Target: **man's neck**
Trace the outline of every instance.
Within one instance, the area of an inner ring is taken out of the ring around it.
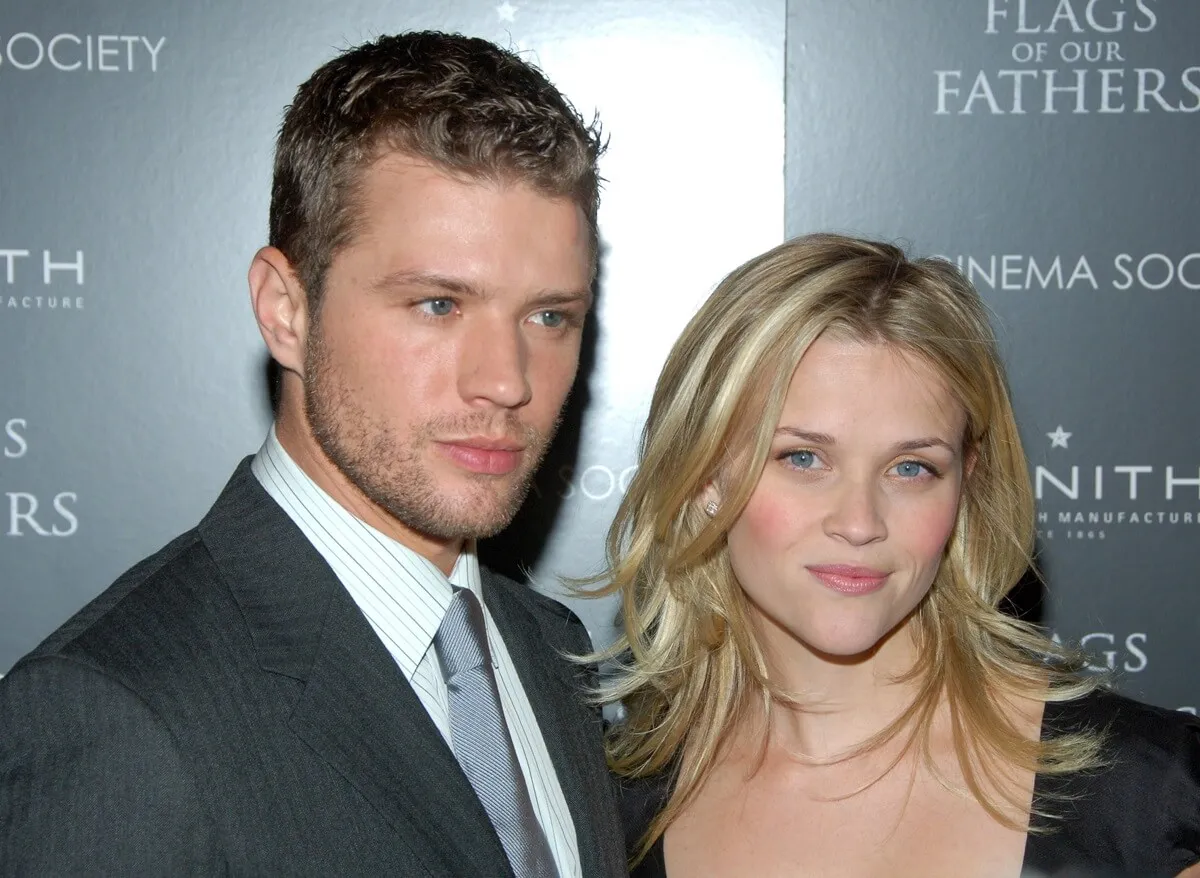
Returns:
[[[315,484],[337,503],[358,519],[427,559],[449,576],[463,548],[463,540],[439,540],[420,533],[408,527],[366,496],[329,458],[306,427],[296,424],[294,419],[280,416],[275,423],[276,438],[291,459]]]

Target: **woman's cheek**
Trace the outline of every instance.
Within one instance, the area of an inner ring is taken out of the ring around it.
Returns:
[[[804,525],[800,518],[799,504],[795,500],[778,491],[771,491],[761,484],[759,489],[751,498],[734,528],[741,531],[746,542],[760,549],[781,549],[794,542],[802,535]]]
[[[911,518],[910,538],[912,550],[919,556],[931,559],[940,557],[954,529],[958,511],[958,499],[956,491],[952,498],[936,498],[936,502],[931,502],[919,511],[915,510]]]

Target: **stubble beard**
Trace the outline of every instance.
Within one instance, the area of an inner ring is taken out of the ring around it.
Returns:
[[[305,355],[304,402],[307,419],[316,442],[330,461],[366,498],[411,530],[439,540],[486,538],[497,534],[511,522],[527,496],[534,475],[557,428],[558,418],[546,434],[518,420],[512,411],[505,416],[504,435],[517,439],[525,446],[522,462],[514,472],[501,476],[463,472],[461,482],[472,486],[451,496],[439,487],[422,454],[433,440],[495,433],[496,418],[485,415],[437,418],[417,426],[408,437],[399,436],[394,429],[362,407],[344,381],[321,336],[319,325],[312,325]]]

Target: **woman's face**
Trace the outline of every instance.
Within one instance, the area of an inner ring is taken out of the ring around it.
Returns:
[[[795,642],[817,656],[847,659],[869,652],[907,619],[931,587],[956,519],[964,473],[965,412],[931,366],[893,347],[822,336],[810,347],[793,375],[765,468],[748,504],[727,535],[732,567],[752,607],[752,615],[769,644]]]

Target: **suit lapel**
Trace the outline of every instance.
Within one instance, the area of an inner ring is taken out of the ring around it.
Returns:
[[[570,623],[564,618],[550,617],[540,622],[508,592],[515,587],[483,570],[484,599],[503,639],[532,707],[572,817],[585,878],[628,875],[628,871],[617,818],[615,792],[600,749],[601,723],[599,715],[588,708],[584,701],[585,671],[559,657],[554,650],[568,641],[565,630],[544,630],[559,624],[565,629]]]
[[[244,460],[199,530],[241,606],[263,670],[298,679],[303,685],[289,724],[310,749],[357,789],[403,839],[431,876],[512,876],[503,849],[467,779],[412,688],[336,576],[295,525],[260,486]]]
[[[437,874],[511,877],[505,854],[483,808],[458,764],[418,698],[351,599],[344,594],[335,600],[313,667],[291,720],[292,729],[319,755],[356,787],[400,833],[416,831],[423,842],[425,860],[439,863]]]

